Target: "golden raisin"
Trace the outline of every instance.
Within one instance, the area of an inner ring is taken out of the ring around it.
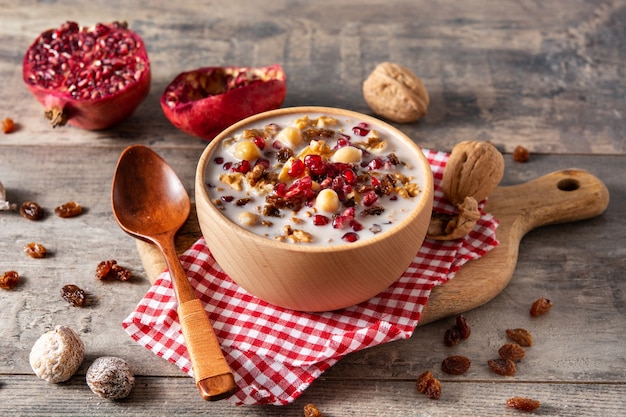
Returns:
[[[29,257],[34,258],[43,258],[47,255],[47,250],[44,245],[38,243],[32,242],[24,246],[23,250]]]
[[[471,364],[471,360],[465,356],[455,355],[451,355],[444,359],[441,366],[443,372],[454,375],[460,375],[465,373],[469,368]]]
[[[521,397],[513,397],[508,399],[506,403],[508,407],[522,411],[529,412],[534,411],[540,407],[540,402],[529,398]]]
[[[122,281],[128,281],[132,275],[130,270],[119,265],[116,260],[107,260],[99,263],[96,269],[95,275],[96,279],[100,280],[111,279],[116,279]]]
[[[8,117],[2,120],[2,130],[4,134],[8,134],[13,132],[15,128],[15,125],[14,120]]]
[[[498,352],[499,356],[504,359],[509,359],[515,362],[519,361],[525,357],[525,351],[523,347],[518,344],[514,343],[509,343],[502,345]]]
[[[431,371],[425,371],[424,373],[420,374],[416,382],[416,390],[421,393],[432,399],[439,399],[441,394],[441,384],[439,380],[434,377]]]
[[[525,148],[522,146],[518,146],[514,149],[512,157],[514,161],[524,163],[529,161],[530,157],[529,151]]]
[[[304,406],[304,416],[307,417],[323,417],[323,415],[322,414],[314,404],[308,404]]]
[[[493,372],[503,376],[512,376],[516,374],[517,368],[515,364],[512,360],[508,359],[498,359],[488,360],[489,369]]]
[[[42,219],[44,215],[44,211],[42,207],[37,204],[38,203],[28,201],[23,203],[20,208],[20,214],[25,218],[29,220],[37,221]]]
[[[0,275],[0,288],[5,289],[13,289],[17,284],[19,280],[19,274],[15,271],[9,270]]]
[[[75,217],[81,214],[83,210],[81,205],[73,201],[71,201],[56,207],[54,211],[56,215],[62,218],[66,218]]]
[[[530,309],[530,314],[533,318],[544,314],[548,312],[552,308],[552,304],[551,300],[542,297],[536,300],[532,305]]]
[[[532,346],[533,342],[532,336],[528,330],[521,328],[517,328],[515,329],[507,329],[506,332],[507,336],[522,347],[528,347]]]

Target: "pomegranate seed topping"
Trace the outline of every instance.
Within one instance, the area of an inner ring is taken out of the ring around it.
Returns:
[[[378,195],[373,191],[368,191],[363,197],[363,205],[367,207],[369,207],[376,203],[378,199]]]
[[[274,189],[274,193],[278,196],[280,197],[284,197],[286,193],[287,187],[288,186],[284,183],[277,183]]]
[[[272,147],[276,149],[281,149],[282,147],[282,145],[280,141],[275,141],[272,143]]]
[[[222,157],[216,157],[214,160],[215,163],[220,165],[224,163],[224,158]]]
[[[359,235],[356,233],[352,232],[348,232],[342,236],[342,239],[346,241],[351,243],[355,242],[359,239]]]
[[[223,165],[223,169],[227,171],[230,170],[232,166],[232,162],[227,162]]]
[[[360,124],[352,128],[352,130],[355,135],[362,136],[366,136],[370,131],[370,130],[368,125],[364,123],[358,123]]]
[[[376,170],[382,168],[384,165],[383,161],[379,158],[374,158],[369,162],[368,167],[369,170]]]
[[[330,222],[330,219],[326,216],[318,214],[317,214],[313,216],[313,224],[317,226],[321,226],[326,225]]]
[[[327,168],[325,163],[320,155],[307,155],[304,159],[304,164],[309,170],[313,175],[320,176],[326,174]]]
[[[267,170],[270,166],[270,161],[267,159],[263,158],[259,158],[256,162],[255,165],[260,165],[266,168]]]
[[[235,172],[239,172],[243,174],[244,174],[248,173],[251,169],[251,167],[250,163],[246,160],[242,160],[241,162],[232,166],[231,171]]]
[[[305,166],[303,161],[299,159],[295,159],[289,169],[288,168],[288,173],[292,178],[296,178],[301,176],[304,172],[304,170]]]
[[[347,169],[343,171],[342,175],[346,182],[347,183],[351,185],[355,185],[357,182],[357,176],[353,170],[351,169]]]
[[[262,150],[265,148],[266,144],[266,142],[264,138],[263,137],[255,136],[255,137],[253,140],[253,141],[257,147],[261,150]]]
[[[356,220],[352,220],[351,222],[350,220],[350,226],[354,232],[359,231],[363,229],[363,225],[357,221]]]

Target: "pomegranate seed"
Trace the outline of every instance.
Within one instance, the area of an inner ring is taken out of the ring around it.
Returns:
[[[278,196],[280,197],[284,197],[286,192],[287,186],[285,183],[277,183],[274,189],[274,193]]]
[[[281,145],[280,141],[275,141],[272,143],[272,147],[276,149],[281,149],[282,147],[282,143]]]
[[[288,173],[292,178],[296,178],[301,176],[304,172],[305,165],[304,164],[302,160],[298,159],[295,159],[289,169],[288,168]]]
[[[371,185],[374,187],[379,187],[380,185],[380,180],[376,177],[371,177]]]
[[[263,158],[259,158],[256,162],[255,165],[260,165],[266,168],[267,170],[270,166],[270,161],[267,159]]]
[[[309,170],[313,175],[320,176],[326,174],[327,168],[325,163],[320,155],[307,155],[304,159],[304,164]]]
[[[368,167],[369,170],[376,170],[381,168],[385,165],[384,164],[380,158],[374,158],[369,162]]]
[[[366,136],[370,131],[369,127],[367,124],[363,123],[358,123],[360,124],[352,128],[353,133],[359,136]]]
[[[261,150],[263,150],[265,147],[266,146],[266,142],[264,138],[263,137],[255,136],[253,140],[253,141],[257,147]]]
[[[378,201],[378,196],[374,191],[370,191],[366,193],[365,194],[362,201],[364,206],[369,207],[376,203],[377,199]]]
[[[317,214],[313,216],[313,224],[317,226],[321,226],[326,225],[330,222],[330,219],[326,216],[318,214]]]
[[[350,221],[350,226],[354,232],[359,231],[363,229],[363,225],[359,222],[355,220],[351,220],[353,221]]]
[[[223,169],[227,171],[231,169],[232,165],[232,162],[228,162],[223,165]]]
[[[353,170],[351,169],[347,169],[343,171],[342,175],[346,182],[347,183],[351,185],[355,185],[357,182],[357,176]]]
[[[348,232],[342,236],[342,240],[344,240],[351,243],[355,242],[359,239],[359,235],[356,233],[352,232]]]
[[[251,167],[250,163],[246,160],[242,160],[241,162],[232,166],[231,171],[235,172],[239,172],[243,174],[244,174],[248,173],[251,169]]]
[[[224,163],[224,158],[222,157],[216,157],[214,160],[214,161],[216,164],[220,164],[220,165]]]

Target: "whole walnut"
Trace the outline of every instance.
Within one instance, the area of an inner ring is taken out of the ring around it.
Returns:
[[[374,113],[394,122],[405,123],[416,121],[425,115],[430,101],[428,93],[421,79],[410,70],[400,65],[388,62],[383,62],[377,66],[363,83],[363,90],[364,98]]]
[[[84,358],[84,344],[76,332],[68,327],[59,325],[53,330],[46,332],[36,341],[31,350],[29,357],[30,365],[37,376],[42,379],[52,383],[58,383],[66,381],[78,370]]]

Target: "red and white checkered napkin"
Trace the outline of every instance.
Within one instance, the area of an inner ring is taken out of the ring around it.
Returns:
[[[232,281],[215,262],[202,238],[181,256],[181,261],[198,296],[205,306],[227,359],[234,372],[239,391],[230,399],[238,404],[267,404],[284,405],[294,400],[321,374],[348,353],[391,341],[411,337],[433,287],[449,281],[466,261],[480,257],[498,244],[494,234],[498,223],[490,214],[484,214],[475,229],[465,239],[447,242],[426,240],[412,264],[402,276],[384,292],[358,305],[338,311],[319,313],[303,313],[273,306],[249,294]],[[191,376],[192,372],[176,312],[177,305],[168,273],[163,272],[133,312],[123,322],[124,329],[135,341],[176,365]],[[435,208],[440,211],[451,211],[452,207],[446,202],[439,187],[448,154],[424,150],[432,168],[435,180]]]

